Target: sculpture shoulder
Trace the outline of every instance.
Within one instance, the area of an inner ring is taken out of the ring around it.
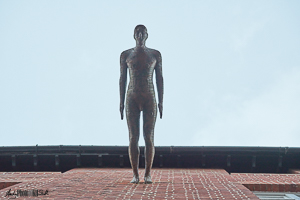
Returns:
[[[160,55],[160,52],[159,51],[155,49],[147,48],[148,51],[156,55]]]
[[[126,50],[122,52],[120,57],[122,58],[126,58],[133,50],[133,48]]]
[[[157,60],[160,61],[161,61],[162,57],[161,59],[161,55],[160,51],[153,49],[153,53]]]
[[[148,52],[149,50],[156,58],[157,59],[161,59],[161,54],[158,50],[154,49],[148,48]]]

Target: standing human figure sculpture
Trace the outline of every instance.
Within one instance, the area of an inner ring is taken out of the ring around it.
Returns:
[[[139,139],[140,116],[140,112],[143,111],[143,134],[145,142],[145,175],[144,179],[145,183],[152,183],[150,171],[151,169],[155,152],[154,145],[154,130],[157,113],[157,106],[153,82],[153,73],[155,70],[156,76],[156,80],[158,95],[158,106],[160,114],[160,118],[162,118],[163,106],[163,86],[162,65],[162,61],[160,52],[156,50],[148,48],[144,45],[148,37],[147,28],[143,25],[139,25],[135,27],[134,34],[134,38],[136,41],[136,46],[121,53],[120,60],[120,109],[121,119],[123,120],[124,103],[126,90],[127,74],[127,69],[129,69],[130,82],[129,82],[126,100],[126,115],[129,133],[129,155],[130,161],[133,171],[133,178],[131,183],[139,183],[139,177],[138,169],[139,161],[139,147],[138,143]]]

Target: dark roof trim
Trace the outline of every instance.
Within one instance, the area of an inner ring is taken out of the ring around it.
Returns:
[[[188,168],[221,168],[225,169],[229,172],[254,172],[277,173],[286,173],[291,169],[300,168],[300,148],[290,147],[225,147],[203,146],[156,146],[153,167],[164,167],[171,168],[175,167]],[[77,167],[130,167],[128,152],[128,146],[102,146],[76,145],[37,146],[20,146],[0,147],[0,171],[65,171]],[[144,167],[144,147],[140,147],[140,167]]]

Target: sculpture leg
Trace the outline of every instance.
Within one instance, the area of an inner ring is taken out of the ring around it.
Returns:
[[[145,158],[145,177],[144,179],[146,184],[148,183],[152,183],[150,171],[152,166],[154,156],[155,152],[154,143],[154,129],[156,120],[157,110],[156,103],[155,106],[151,106],[152,108],[143,111],[143,132],[145,143],[145,152],[144,150]]]
[[[139,155],[140,153],[138,144],[139,140],[139,133],[140,115],[140,111],[136,109],[135,109],[134,105],[127,104],[126,115],[129,132],[129,150],[128,148],[129,156],[130,160],[133,171],[133,178],[131,182],[132,183],[138,183],[139,181],[138,167],[139,165]]]

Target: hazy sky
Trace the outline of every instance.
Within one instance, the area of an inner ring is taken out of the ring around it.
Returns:
[[[300,139],[300,0],[218,1],[202,1],[198,0],[180,1],[113,1],[72,1],[51,0],[20,1],[0,0],[0,142],[0,146],[38,145],[128,145],[128,132],[126,120],[120,120],[119,107],[119,82],[120,70],[119,59],[121,51],[134,47],[133,31],[136,25],[143,24],[147,27],[149,36],[146,45],[160,51],[162,55],[165,86],[163,119],[157,119],[155,131],[155,146],[171,145],[180,146],[281,146],[299,147]],[[140,145],[144,145],[141,131]]]

